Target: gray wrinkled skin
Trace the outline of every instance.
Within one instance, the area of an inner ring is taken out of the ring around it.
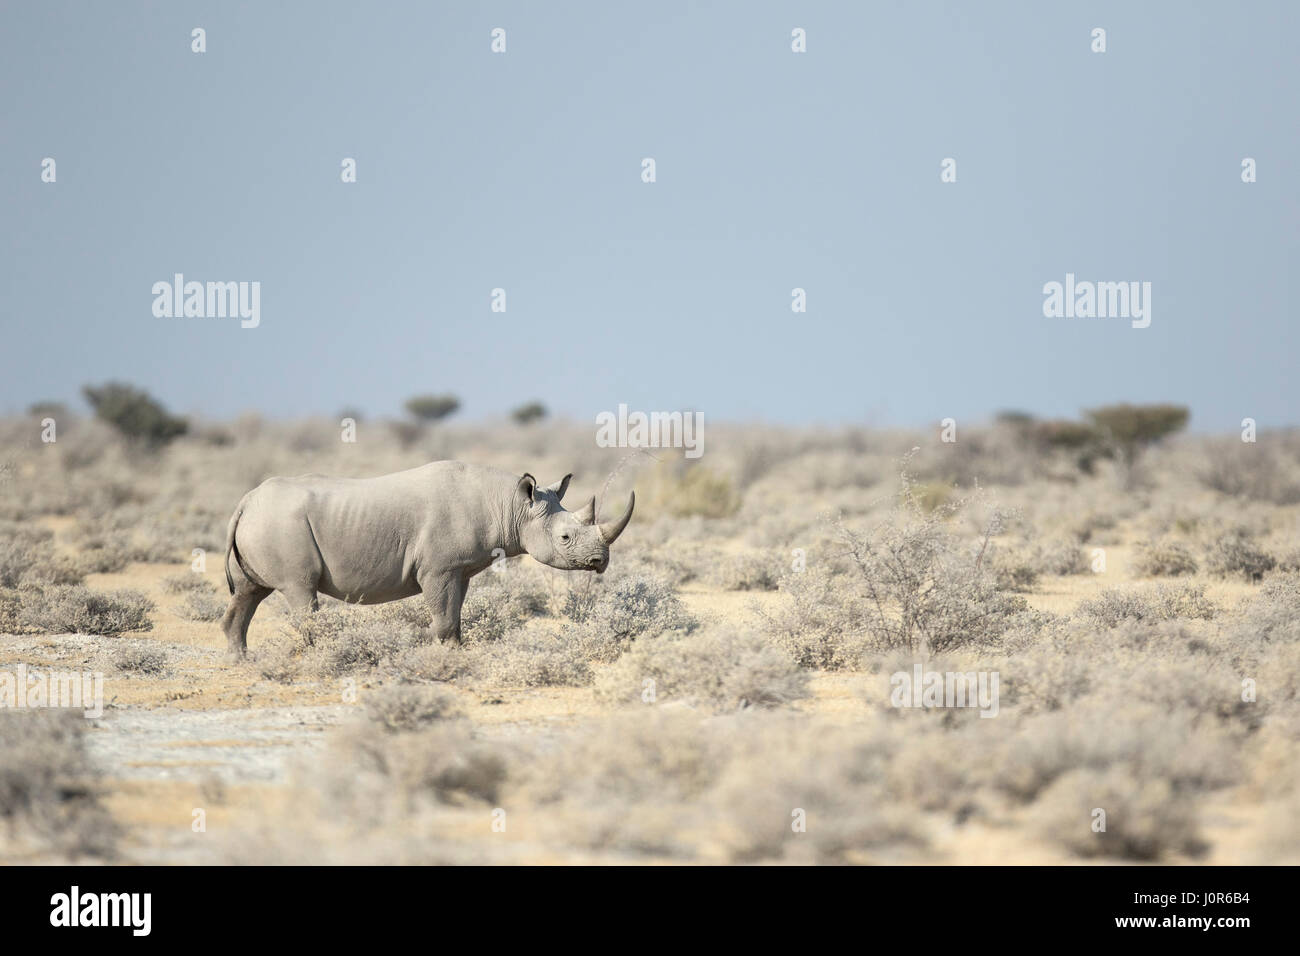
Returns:
[[[258,605],[275,590],[282,592],[293,609],[315,610],[319,592],[352,603],[377,604],[423,594],[433,615],[432,636],[460,641],[460,615],[469,580],[501,556],[529,555],[554,568],[603,572],[609,563],[609,547],[630,521],[635,499],[634,493],[621,519],[595,524],[595,497],[575,513],[560,505],[572,475],[540,488],[531,475],[515,476],[503,471],[454,461],[443,461],[376,478],[348,479],[315,475],[269,479],[242,498],[228,525],[225,565],[232,601],[221,623],[232,655],[241,656],[246,652],[248,626]]]

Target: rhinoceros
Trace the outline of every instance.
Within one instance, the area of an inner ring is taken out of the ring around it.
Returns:
[[[259,604],[274,591],[280,591],[294,610],[316,610],[319,592],[351,603],[378,604],[422,594],[432,614],[432,637],[460,642],[461,610],[469,580],[499,558],[527,553],[542,563],[559,569],[604,572],[609,562],[609,547],[627,527],[635,505],[634,491],[621,518],[597,524],[595,496],[574,513],[560,505],[572,475],[540,488],[533,477],[455,461],[443,461],[384,476],[361,479],[334,478],[318,475],[268,479],[241,499],[227,527],[225,570],[232,599],[221,623],[232,655],[242,657],[247,651],[247,628]]]

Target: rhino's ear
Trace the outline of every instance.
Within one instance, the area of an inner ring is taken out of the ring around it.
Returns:
[[[552,492],[556,494],[558,500],[562,500],[573,474],[566,474],[562,479],[546,487],[546,491]]]
[[[516,494],[521,497],[525,503],[531,505],[534,501],[536,482],[532,475],[525,473],[518,481],[516,487]]]

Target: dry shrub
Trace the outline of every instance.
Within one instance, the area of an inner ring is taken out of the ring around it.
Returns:
[[[464,645],[427,643],[428,612],[421,601],[405,601],[362,612],[340,603],[294,619],[295,632],[284,633],[257,650],[262,675],[278,681],[328,678],[379,670],[413,679],[448,680],[465,677],[477,682],[516,687],[586,685],[592,681],[592,663],[613,661],[626,644],[647,630],[693,629],[695,621],[683,609],[675,588],[658,578],[626,574],[584,596],[581,591],[571,591],[567,609],[573,624],[538,616],[544,609],[544,593],[513,571],[486,579],[463,619]]]
[[[994,587],[999,591],[1027,592],[1032,590],[1040,575],[1037,555],[1031,552],[999,550],[993,552],[990,564],[994,577]]]
[[[630,649],[600,673],[595,685],[597,696],[620,704],[646,700],[647,681],[652,681],[653,702],[664,703],[679,701],[723,712],[748,707],[777,707],[808,696],[806,672],[757,634],[728,629],[685,635],[679,633],[640,639]]]
[[[0,858],[31,860],[31,855],[55,854],[63,858],[113,856],[119,832],[107,810],[102,806],[96,774],[86,753],[83,734],[86,723],[82,716],[58,710],[0,711],[0,822]]]
[[[127,544],[130,534],[130,521],[133,517],[110,515],[80,521],[70,535],[69,542],[76,550],[76,564],[85,574],[100,573],[115,573],[125,568],[134,557]]]
[[[100,592],[78,585],[57,585],[46,588],[27,588],[20,591],[21,606],[19,624],[29,631],[54,634],[71,633],[110,636],[126,632],[153,630],[149,615],[156,607],[144,594],[130,589],[120,589]]]
[[[647,514],[663,514],[679,517],[725,518],[735,514],[741,503],[741,496],[734,486],[730,478],[701,464],[680,461],[655,469],[645,484],[644,505]]]
[[[1058,646],[1032,647],[1022,651],[1000,666],[1002,696],[1004,705],[1014,703],[1022,713],[1029,714],[1067,710],[1093,690],[1100,675],[1094,661],[1081,654],[1064,652]]]
[[[164,507],[144,512],[133,529],[133,537],[139,543],[131,550],[135,560],[156,562],[169,562],[189,558],[196,547],[212,554],[223,554],[225,534],[229,513],[188,504],[177,507]]]
[[[74,585],[83,583],[85,574],[91,572],[79,562],[62,555],[52,555],[34,562],[21,576],[21,584],[45,587],[52,585]]]
[[[1249,530],[1241,527],[1231,529],[1208,545],[1206,551],[1206,568],[1212,574],[1225,577],[1239,575],[1250,581],[1257,581],[1276,566],[1276,559],[1258,546]]]
[[[712,584],[726,591],[773,591],[779,589],[782,567],[782,562],[772,555],[747,552],[743,554],[720,556],[710,564],[708,578]]]
[[[476,576],[470,584],[461,616],[463,638],[467,641],[493,641],[501,639],[505,633],[521,626],[529,619],[547,613],[548,593],[523,575],[518,567],[508,567],[502,572],[489,571]]]
[[[426,644],[417,644],[402,650],[393,661],[392,670],[397,676],[420,681],[450,681],[466,673],[469,663],[461,647],[452,643],[431,642]]]
[[[1074,536],[1081,544],[1098,543],[1105,543],[1113,537],[1110,533],[1115,531],[1119,524],[1119,519],[1116,514],[1108,511],[1093,511],[1076,521],[1073,525],[1071,531]]]
[[[334,749],[323,763],[325,778],[318,783],[352,820],[359,822],[411,815],[417,808],[433,803],[457,805],[472,802],[494,804],[508,772],[504,758],[491,747],[478,742],[460,722],[432,718],[413,731],[375,720],[345,728],[334,737]]]
[[[1023,598],[1004,592],[982,549],[973,554],[958,543],[944,525],[939,513],[921,514],[906,500],[901,518],[884,523],[869,534],[859,534],[841,525],[841,536],[859,572],[859,583],[865,593],[869,634],[877,647],[915,650],[923,646],[936,653],[962,646],[997,644],[1016,616],[1028,608]],[[996,513],[985,530],[985,544],[996,531]]]
[[[1300,644],[1300,574],[1295,572],[1267,577],[1259,591],[1242,603],[1237,612],[1225,625],[1231,640],[1256,647],[1275,643]]]
[[[916,846],[925,842],[913,811],[888,799],[881,774],[892,745],[872,729],[824,727],[812,734],[804,722],[766,711],[750,711],[724,718],[703,719],[688,709],[636,708],[577,733],[556,749],[534,753],[523,770],[511,777],[520,781],[519,799],[535,806],[544,835],[555,844],[617,853],[748,862],[775,860],[834,862],[864,860],[868,854]],[[794,831],[795,811],[804,812],[807,831]]]
[[[647,545],[630,553],[618,553],[614,570],[607,572],[606,576],[625,576],[648,575],[659,578],[676,587],[703,578],[714,566],[714,552],[693,542],[673,541],[670,536],[668,543],[659,546]],[[568,603],[567,593],[577,591],[591,592],[595,586],[574,581],[574,575],[566,572],[557,572],[568,585],[564,598],[554,603],[561,609]],[[661,527],[667,522],[661,522],[655,527]],[[589,579],[593,575],[582,575]]]
[[[176,614],[186,620],[204,622],[212,622],[220,619],[224,614],[226,607],[226,601],[214,591],[208,592],[197,590],[193,590],[187,593],[183,601],[174,609]]]
[[[1083,574],[1090,572],[1090,563],[1086,553],[1075,541],[1055,540],[1040,545],[1037,550],[1038,569],[1044,574],[1062,576]]]
[[[1032,813],[1035,826],[1046,839],[1062,846],[1081,858],[1105,857],[1142,862],[1155,862],[1179,854],[1197,858],[1207,847],[1200,835],[1197,803],[1187,794],[1179,792],[1167,779],[1138,776],[1128,767],[1115,767],[1096,772],[1075,769],[1065,773],[1045,790]],[[1097,809],[1104,811],[1104,831],[1094,830]]]
[[[639,634],[674,630],[689,631],[695,627],[696,621],[683,607],[675,587],[665,579],[651,574],[624,573],[618,574],[610,573],[608,581],[586,593],[571,591],[563,610],[564,617],[587,628],[602,632],[619,641],[635,639]]]
[[[774,612],[758,611],[764,633],[800,667],[832,670],[855,669],[871,643],[867,633],[868,611],[865,602],[845,575],[837,574],[823,564],[799,572],[789,571],[780,580],[780,590],[787,600]]]
[[[1280,505],[1289,505],[1300,502],[1300,456],[1295,453],[1293,440],[1290,452],[1269,442],[1246,442],[1230,439],[1212,442],[1200,465],[1195,470],[1196,476],[1205,486],[1228,495]]]
[[[1104,590],[1097,597],[1080,602],[1077,613],[1083,619],[1103,628],[1114,628],[1127,621],[1151,623],[1179,618],[1212,619],[1217,611],[1216,606],[1204,596],[1205,587],[1201,585],[1169,585],[1161,584],[1151,587],[1113,588]]]
[[[591,683],[594,675],[592,664],[614,660],[625,643],[607,630],[587,624],[567,627],[552,621],[532,621],[522,627],[509,632],[497,641],[467,646],[464,653],[465,671],[477,684],[502,687],[583,686]]]
[[[1146,541],[1138,544],[1133,568],[1137,575],[1145,577],[1164,576],[1175,576],[1197,573],[1198,565],[1190,549],[1180,542],[1165,539],[1157,541]]]
[[[439,720],[458,715],[459,711],[457,695],[449,689],[442,687],[405,684],[385,687],[366,693],[363,701],[370,721],[390,733],[418,730]]]
[[[84,575],[77,563],[55,555],[52,533],[46,529],[32,527],[14,522],[0,522],[0,588],[12,589],[27,584],[42,586],[56,584],[80,584]]]
[[[116,573],[126,568],[132,558],[129,552],[116,544],[105,544],[101,546],[85,547],[79,550],[76,557],[76,565],[82,574],[95,574]]]
[[[863,615],[863,625],[871,645],[878,649],[925,649],[937,653],[960,646],[997,644],[1015,616],[1028,608],[1023,598],[1005,592],[994,569],[992,539],[1003,533],[1014,513],[987,507],[982,492],[952,497],[932,508],[918,496],[918,486],[907,470],[910,455],[905,458],[899,495],[890,512],[867,531],[851,529],[841,516],[834,524],[837,537],[855,571],[853,613]],[[972,548],[959,540],[949,523],[960,516],[974,521],[982,510],[988,515],[975,523],[981,535]],[[1025,584],[1025,575],[1013,572],[1003,576],[1002,584],[1017,580]],[[1028,567],[1027,576],[1035,579],[1038,572]]]
[[[1066,710],[1042,714],[1020,723],[1014,735],[1004,740],[993,758],[996,787],[1025,803],[1033,802],[1055,779],[1073,770],[1103,771],[1118,766],[1146,779],[1165,778],[1180,792],[1203,792],[1236,784],[1239,779],[1241,728],[1234,728],[1213,716],[1185,707],[1173,708],[1129,695],[1123,687],[1116,686],[1085,698]],[[1133,690],[1151,678],[1138,670],[1122,682]]]
[[[163,578],[161,584],[165,592],[172,595],[186,595],[196,592],[200,593],[219,594],[218,590],[215,585],[201,574],[191,571],[169,575]]]
[[[333,678],[365,673],[397,658],[403,650],[421,641],[423,636],[415,626],[399,622],[395,613],[383,614],[361,613],[344,605],[294,615],[288,628],[257,650],[257,661],[261,673],[269,679],[286,682],[299,678]]]
[[[112,656],[113,666],[121,671],[146,676],[159,676],[167,672],[167,659],[165,653],[158,649],[135,646],[126,646],[116,650]]]
[[[25,633],[27,629],[21,620],[22,602],[22,596],[18,590],[7,588],[0,588],[0,634],[9,634],[13,635]]]
[[[877,725],[847,729],[828,727],[813,735],[799,722],[774,714],[770,719],[736,721],[726,760],[720,766],[717,783],[707,804],[714,809],[718,840],[729,863],[754,863],[766,861],[830,864],[892,861],[898,854],[924,847],[929,837],[917,811],[892,792],[887,770],[903,749],[899,739],[881,734]]]
[[[715,779],[727,749],[718,734],[703,733],[697,715],[648,707],[644,712],[629,712],[583,728],[556,749],[535,752],[522,759],[516,798],[536,807],[543,835],[555,844],[634,853],[688,856],[702,826],[696,809]]]

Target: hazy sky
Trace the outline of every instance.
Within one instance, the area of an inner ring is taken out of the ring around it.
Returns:
[[[252,408],[274,416],[334,413],[346,406],[389,415],[413,392],[454,391],[470,417],[498,415],[531,398],[581,420],[607,409],[698,409],[715,419],[902,424],[982,418],[1003,407],[1061,416],[1112,400],[1187,402],[1198,430],[1299,423],[1295,324],[1300,217],[1300,3],[528,2],[69,3],[2,0],[0,33],[0,413],[46,398],[76,401],[81,384],[119,378],[148,388],[176,411],[225,416]],[[152,286],[180,272],[189,280],[261,282],[260,327],[245,330],[235,318],[156,318]],[[1151,323],[1043,316],[1043,285],[1071,272],[1080,280],[1151,282]],[[357,159],[358,183],[339,181],[343,158]],[[207,53],[191,53],[192,28],[206,29]],[[957,160],[957,183],[939,181],[944,158]],[[1258,182],[1242,183],[1242,158],[1256,159]],[[791,52],[793,28],[807,30],[807,53]],[[807,313],[791,312],[793,288],[807,290]],[[490,311],[492,289],[506,289],[507,312]],[[1106,29],[1106,53],[1091,52],[1093,27]],[[506,53],[490,51],[494,27],[506,29]],[[643,157],[655,159],[657,182],[641,182]],[[57,182],[41,182],[43,158],[56,160]]]

